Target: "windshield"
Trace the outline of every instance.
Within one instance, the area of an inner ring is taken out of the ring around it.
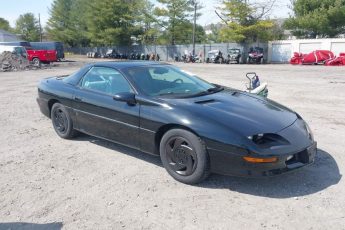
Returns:
[[[208,56],[209,58],[214,57],[217,55],[218,55],[219,51],[210,51],[209,53],[208,51]]]
[[[240,50],[238,49],[230,49],[229,52],[231,54],[239,54],[240,52]]]
[[[250,47],[250,52],[264,53],[263,52],[263,48],[257,47],[252,47],[251,49]]]
[[[187,97],[200,96],[206,94],[213,93],[221,89],[193,75],[172,66],[161,66],[151,66],[130,68],[124,71],[132,80],[134,82],[137,89],[147,95],[152,96],[182,97]]]
[[[23,57],[27,57],[27,55],[26,51],[24,47],[15,47],[15,52],[19,55]]]

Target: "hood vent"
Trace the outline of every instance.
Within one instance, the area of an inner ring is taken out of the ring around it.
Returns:
[[[217,102],[213,99],[209,99],[207,100],[195,101],[196,104],[207,104]]]

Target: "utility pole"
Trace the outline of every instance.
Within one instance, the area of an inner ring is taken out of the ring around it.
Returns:
[[[154,45],[155,55],[156,58],[157,52],[157,37],[159,36],[155,35],[153,37],[154,41]]]
[[[195,36],[196,30],[196,15],[197,5],[197,1],[195,0],[193,1],[194,7],[194,16],[193,31],[192,41],[193,45],[193,51],[192,53],[194,57],[195,54],[195,42],[196,34]]]
[[[40,14],[38,14],[39,21],[39,25],[40,37],[40,42],[42,42],[42,30],[40,18]]]

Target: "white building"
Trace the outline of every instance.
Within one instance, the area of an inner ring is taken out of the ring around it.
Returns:
[[[16,41],[20,40],[16,35],[8,32],[4,30],[0,29],[0,42],[7,42]]]

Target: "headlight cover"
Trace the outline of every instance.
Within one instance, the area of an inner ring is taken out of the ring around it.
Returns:
[[[262,148],[269,148],[275,146],[287,145],[291,143],[290,142],[281,136],[277,134],[271,133],[267,133],[263,134],[258,134],[246,137],[257,145]]]

